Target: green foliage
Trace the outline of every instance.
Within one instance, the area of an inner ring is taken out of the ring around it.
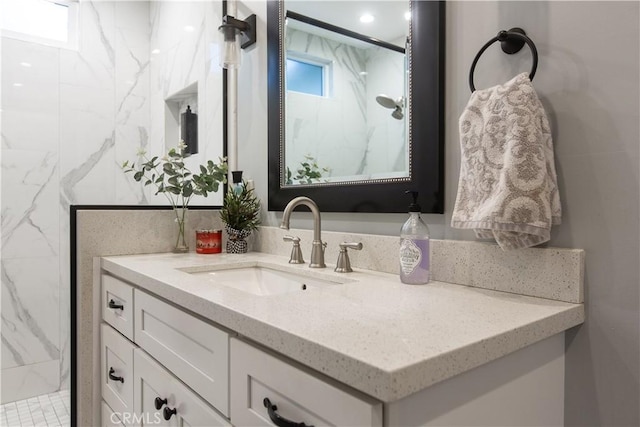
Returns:
[[[125,161],[122,166],[125,173],[133,173],[133,179],[138,182],[143,182],[145,186],[152,185],[156,187],[156,194],[163,193],[174,207],[187,207],[192,196],[197,195],[206,197],[209,193],[218,191],[221,183],[225,183],[228,169],[226,159],[221,159],[218,164],[210,160],[204,165],[199,165],[199,174],[194,174],[185,166],[183,152],[185,146],[182,142],[177,149],[173,148],[161,159],[155,156],[150,159],[146,156],[144,150],[139,151],[139,163]]]
[[[247,187],[247,183],[243,181],[240,191],[236,192],[231,186],[225,197],[222,210],[220,212],[220,216],[222,220],[227,226],[236,230],[247,230],[251,231],[256,230],[260,222],[260,201],[254,194],[254,190]]]
[[[331,169],[327,167],[320,168],[315,158],[309,155],[305,155],[303,160],[300,164],[299,168],[295,171],[298,173],[294,176],[288,166],[286,170],[287,175],[286,180],[286,184],[290,185],[295,183],[298,184],[311,184],[320,182],[321,178],[323,177],[323,173],[328,173]]]

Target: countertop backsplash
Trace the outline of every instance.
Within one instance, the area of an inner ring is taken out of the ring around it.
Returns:
[[[431,239],[431,280],[446,282],[575,303],[583,303],[584,250],[544,247],[505,252],[495,244],[470,241],[444,240]],[[334,268],[339,252],[339,244],[343,242],[360,242],[364,245],[361,251],[348,251],[352,267],[397,274],[399,270],[398,258],[400,239],[396,236],[390,236],[324,231],[321,239],[327,243],[325,259],[328,268]],[[313,239],[313,230],[294,229],[286,230],[275,227],[260,227],[258,232],[252,236],[253,250],[281,256],[290,256],[291,244],[283,241],[283,235],[300,236],[303,256],[308,263]]]

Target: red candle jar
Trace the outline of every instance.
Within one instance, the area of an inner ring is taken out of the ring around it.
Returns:
[[[196,230],[196,252],[200,254],[206,254],[221,253],[222,249],[222,230]]]

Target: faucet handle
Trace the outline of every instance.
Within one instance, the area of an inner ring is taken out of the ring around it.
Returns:
[[[344,273],[352,272],[353,271],[351,267],[347,249],[362,250],[363,246],[361,242],[355,243],[344,242],[339,244],[340,250],[338,258],[336,267],[334,270],[335,272]]]
[[[293,242],[293,245],[290,257],[289,264],[304,264],[305,262],[303,258],[300,246],[300,238],[296,236],[285,235],[283,237],[283,241],[289,241]]]

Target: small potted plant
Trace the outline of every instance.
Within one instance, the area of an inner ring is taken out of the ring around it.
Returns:
[[[174,210],[178,227],[177,239],[174,252],[188,252],[189,248],[186,242],[185,233],[186,216],[190,200],[195,195],[207,196],[210,192],[217,192],[221,183],[226,183],[227,169],[226,159],[221,159],[218,164],[210,160],[204,165],[200,165],[198,173],[193,173],[185,166],[184,157],[185,144],[181,142],[177,148],[173,148],[162,158],[155,156],[149,159],[142,148],[138,153],[139,159],[138,163],[125,161],[122,166],[125,173],[133,173],[134,181],[143,182],[145,186],[152,185],[156,187],[156,194],[163,193],[170,203]]]
[[[225,225],[228,236],[226,247],[227,253],[246,253],[248,249],[246,238],[255,230],[260,223],[260,200],[255,196],[253,188],[247,188],[247,183],[243,181],[242,184],[235,187],[230,187],[225,197],[222,210],[220,212],[220,216]]]

